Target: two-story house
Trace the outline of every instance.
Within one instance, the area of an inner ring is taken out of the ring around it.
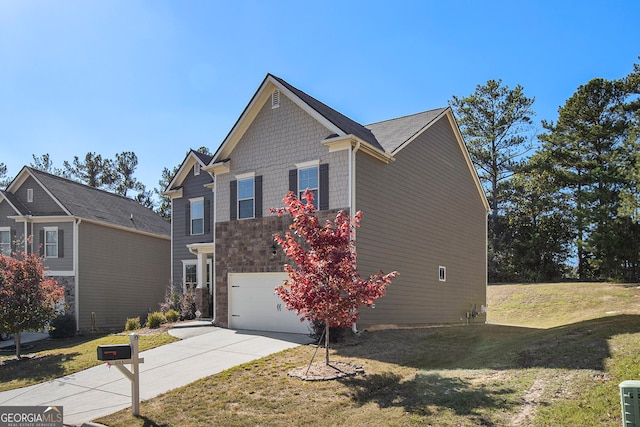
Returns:
[[[0,250],[5,254],[16,252],[38,253],[43,256],[47,274],[65,287],[65,302],[69,307],[69,312],[74,313],[79,331],[94,328],[123,328],[128,317],[144,316],[150,311],[158,310],[170,281],[170,223],[130,198],[123,197],[25,166],[4,191],[0,191]]]
[[[320,217],[331,218],[340,210],[363,211],[362,223],[356,235],[359,270],[364,277],[379,270],[400,272],[384,297],[376,301],[375,308],[362,309],[358,326],[406,326],[462,322],[468,315],[483,323],[485,319],[487,263],[487,222],[488,204],[450,108],[442,108],[363,126],[275,76],[268,74],[212,158],[190,153],[166,191],[173,203],[173,279],[194,284],[213,303],[210,312],[217,324],[233,328],[307,333],[307,325],[300,322],[274,294],[274,289],[286,276],[282,271],[287,259],[273,243],[273,234],[286,232],[288,220],[269,213],[269,208],[282,206],[282,200],[288,190],[300,193],[309,187],[315,192]]]

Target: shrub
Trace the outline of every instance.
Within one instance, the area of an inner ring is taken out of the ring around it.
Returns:
[[[325,329],[325,323],[317,319],[311,322],[311,323],[309,336],[317,342],[320,342],[321,339],[324,340],[323,336]],[[331,343],[335,343],[342,342],[345,336],[345,332],[350,328],[336,327],[329,327],[329,338]]]
[[[160,312],[153,312],[148,315],[146,323],[146,327],[153,329],[157,328],[162,324],[166,322],[166,318],[164,314]]]
[[[75,316],[69,313],[65,313],[57,316],[49,325],[49,337],[56,339],[65,338],[69,338],[75,336],[76,332],[76,323]]]
[[[125,330],[128,331],[132,331],[140,329],[141,327],[140,317],[136,317],[134,318],[127,318],[125,326]]]
[[[181,295],[178,288],[172,282],[165,292],[164,301],[158,305],[160,305],[160,309],[163,313],[167,313],[170,310],[174,310],[179,311],[181,307]]]
[[[197,311],[195,299],[195,292],[192,290],[186,290],[182,296],[181,300],[180,315],[181,319],[186,320],[191,320],[196,318],[196,311]]]
[[[166,320],[169,322],[174,322],[178,321],[180,317],[180,313],[172,308],[165,313]]]

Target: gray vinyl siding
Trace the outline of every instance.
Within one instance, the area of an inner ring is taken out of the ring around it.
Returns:
[[[374,309],[362,309],[358,327],[375,324],[392,325],[407,325],[461,322],[467,312],[486,304],[486,213],[481,197],[455,138],[448,119],[444,117],[427,130],[417,139],[395,154],[396,161],[386,165],[362,153],[357,153],[356,180],[356,209],[363,211],[362,225],[357,234],[358,267],[362,275],[367,276],[381,269],[385,272],[397,270],[400,274],[388,289],[387,295],[376,301]],[[439,266],[446,266],[446,282],[438,281]],[[475,320],[484,322],[484,315]]]
[[[283,199],[289,189],[289,170],[294,169],[296,163],[318,160],[329,165],[329,209],[348,207],[348,150],[330,153],[321,142],[332,133],[282,93],[279,108],[272,109],[269,101],[264,105],[231,154],[230,173],[221,174],[216,177],[217,207],[216,222],[225,222],[230,220],[230,192],[229,182],[235,179],[235,175],[254,172],[256,176],[263,176],[263,190],[262,217],[270,216],[269,208],[281,207]]]
[[[91,328],[91,313],[95,311],[97,327],[123,329],[127,318],[138,316],[144,319],[149,311],[158,310],[170,280],[170,240],[130,232],[86,222],[79,225],[79,269],[77,278],[79,289],[78,302],[80,310],[78,328],[85,330]]]
[[[63,250],[61,256],[57,258],[46,258],[43,264],[51,271],[65,271],[70,272],[74,270],[73,265],[73,230],[74,232],[73,222],[62,222],[40,223],[33,223],[33,247],[36,254],[43,254],[44,241],[41,240],[41,232],[46,227],[58,227],[59,239],[62,235],[62,240]]]
[[[59,215],[65,215],[65,212],[33,178],[30,175],[25,181],[13,194],[23,203],[26,208],[30,210],[31,214],[40,216]],[[33,189],[33,202],[27,202],[27,189]]]
[[[10,228],[12,243],[12,251],[24,251],[24,223],[18,223],[7,217],[17,215],[7,201],[2,201],[0,204],[0,228],[4,227],[8,227]]]
[[[173,199],[172,224],[173,239],[172,243],[173,247],[173,283],[177,285],[182,285],[183,277],[183,267],[182,260],[196,260],[197,256],[189,252],[186,245],[194,243],[208,243],[213,242],[213,208],[214,199],[212,190],[203,186],[212,182],[211,176],[207,173],[203,171],[199,175],[195,176],[192,168],[182,183],[183,197]],[[208,212],[210,228],[209,232],[201,235],[190,235],[190,229],[187,229],[187,224],[189,220],[186,216],[186,206],[190,205],[190,198],[204,197],[205,201],[208,201],[211,207]]]

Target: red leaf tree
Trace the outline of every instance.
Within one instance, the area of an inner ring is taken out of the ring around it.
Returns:
[[[0,254],[0,331],[14,334],[16,349],[16,356],[21,359],[20,348],[20,332],[26,331],[41,330],[58,314],[57,306],[64,298],[63,288],[54,280],[44,276],[44,270],[40,258],[33,254],[22,254],[18,257],[11,257]]]
[[[343,211],[339,211],[334,221],[328,220],[324,225],[320,224],[313,201],[314,195],[309,189],[301,195],[306,203],[296,197],[293,192],[288,192],[283,200],[285,207],[270,210],[279,216],[290,215],[293,220],[289,231],[282,236],[275,234],[274,238],[294,265],[285,264],[284,269],[290,278],[274,290],[280,296],[289,310],[294,310],[304,320],[324,322],[325,334],[326,364],[329,364],[329,327],[350,327],[357,319],[359,315],[358,308],[362,306],[371,307],[375,300],[385,294],[386,288],[398,273],[394,271],[385,275],[382,270],[366,279],[362,279],[357,269],[355,243],[353,232],[360,223],[362,212],[358,211],[352,219]]]

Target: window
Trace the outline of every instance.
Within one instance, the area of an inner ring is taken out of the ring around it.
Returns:
[[[197,286],[197,260],[183,260],[183,282],[186,289],[195,289]],[[211,259],[208,259],[207,262],[206,281],[206,285],[207,289],[210,289],[211,283]]]
[[[318,165],[310,167],[302,168],[298,170],[298,198],[301,199],[304,192],[308,189],[312,191],[314,195],[313,205],[317,208],[318,206],[318,191],[319,187],[318,182]]]
[[[439,281],[446,281],[446,267],[443,266],[439,266]]]
[[[197,162],[194,166],[194,175],[196,176],[200,175],[201,169],[201,165],[198,163]]]
[[[296,169],[289,170],[289,190],[293,192],[300,198],[303,192],[308,188],[314,193],[314,206],[319,210],[325,210],[329,209],[329,164],[325,163],[321,163],[317,160],[296,164]]]
[[[195,289],[197,285],[197,268],[196,261],[183,261],[183,280],[185,289]]]
[[[195,235],[204,234],[204,198],[200,198],[196,199],[191,199],[190,202],[191,228],[191,235]]]
[[[254,177],[249,177],[251,178],[239,179],[238,178],[237,185],[238,213],[238,218],[243,219],[254,218],[254,187]]]
[[[58,258],[58,227],[44,227],[44,253],[45,257],[50,258]]]
[[[33,201],[33,189],[29,188],[28,190],[27,188],[27,201],[28,203],[32,203]]]
[[[0,254],[10,256],[11,254],[11,231],[9,227],[0,227]]]

